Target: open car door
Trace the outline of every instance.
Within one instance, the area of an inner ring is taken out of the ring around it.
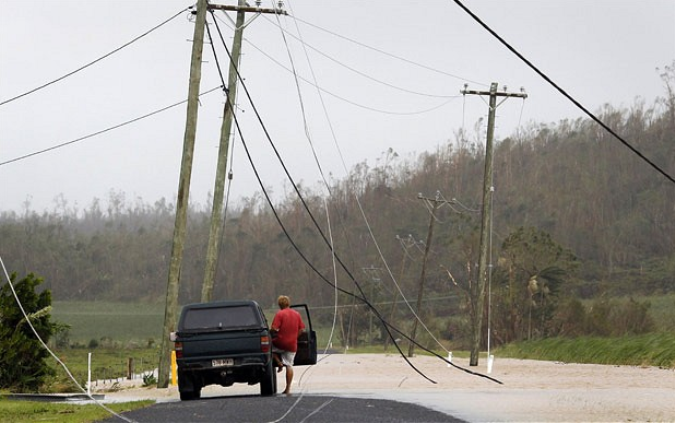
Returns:
[[[317,344],[316,333],[312,327],[308,306],[305,304],[291,305],[291,307],[300,313],[306,328],[305,332],[300,335],[298,339],[298,349],[295,356],[294,362],[294,366],[313,365],[317,363]]]

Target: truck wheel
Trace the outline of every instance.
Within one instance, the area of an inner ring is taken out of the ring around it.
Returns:
[[[270,396],[275,394],[276,390],[276,373],[274,372],[274,368],[272,364],[272,360],[270,359],[262,375],[260,383],[260,391],[262,396]]]
[[[192,391],[184,391],[179,393],[181,401],[187,401],[196,399],[195,397],[195,393]]]
[[[178,381],[180,398],[183,402],[184,401],[199,399],[201,395],[201,388],[192,377],[187,376],[179,377]]]

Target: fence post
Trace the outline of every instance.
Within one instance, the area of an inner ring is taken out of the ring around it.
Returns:
[[[133,357],[129,357],[128,359],[127,372],[127,379],[130,380],[133,378],[134,368]]]

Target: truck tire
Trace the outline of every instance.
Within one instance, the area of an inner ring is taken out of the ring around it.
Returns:
[[[193,391],[183,391],[179,393],[181,401],[187,401],[195,399]]]
[[[186,375],[180,375],[178,380],[180,399],[184,401],[199,399],[201,396],[201,388],[196,382],[193,377]]]
[[[200,399],[201,395],[201,389],[197,388],[195,390],[189,391],[183,391],[179,392],[181,401],[187,401]]]
[[[262,375],[260,383],[260,390],[261,396],[270,396],[276,394],[276,374],[274,368],[272,364],[272,360],[270,359]]]

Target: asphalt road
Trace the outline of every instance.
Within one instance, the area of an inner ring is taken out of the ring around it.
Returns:
[[[348,398],[325,396],[289,396],[279,395],[272,397],[262,397],[258,395],[213,397],[192,401],[180,401],[159,403],[147,408],[124,413],[124,417],[139,423],[202,422],[217,422],[221,423],[238,422],[301,422],[314,423],[329,422],[370,423],[385,422],[389,423],[408,422],[464,422],[449,415],[412,404],[386,400]],[[103,422],[116,423],[124,421],[116,417],[111,417]]]

